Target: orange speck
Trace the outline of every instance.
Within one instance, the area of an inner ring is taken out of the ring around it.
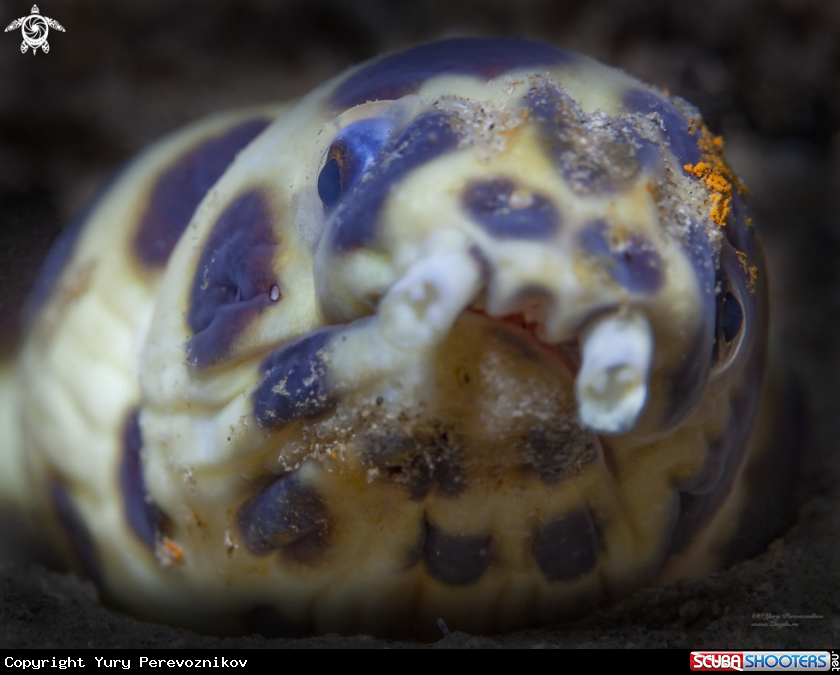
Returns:
[[[701,151],[703,160],[695,165],[686,164],[684,168],[690,175],[703,179],[705,185],[709,192],[709,199],[711,204],[710,217],[717,225],[724,227],[732,212],[731,197],[733,185],[740,194],[746,194],[746,189],[723,158],[721,151],[724,144],[723,138],[719,136],[713,136],[701,122],[695,122],[698,129],[702,131],[702,137],[698,139],[698,146]]]
[[[736,254],[743,269],[749,276],[748,288],[751,293],[755,293],[755,283],[759,273],[757,266],[747,266],[747,254],[740,251],[736,251]]]
[[[181,548],[171,540],[164,536],[163,543],[164,545],[175,560],[175,561],[179,562],[183,560],[183,552]]]
[[[699,162],[695,165],[687,164],[683,168],[690,173],[698,177],[703,177],[709,167],[705,162]]]
[[[710,198],[712,203],[712,207],[710,210],[710,216],[716,224],[722,227],[726,225],[726,222],[731,211],[731,200],[720,193],[713,193]]]
[[[705,178],[705,183],[709,189],[719,193],[728,194],[731,192],[731,184],[719,174],[711,174]]]
[[[165,568],[171,568],[180,565],[183,561],[184,556],[181,547],[169,538],[164,535],[158,543],[156,549],[156,555],[161,565]]]
[[[755,283],[759,273],[758,267],[754,266],[750,266],[747,271],[750,277],[749,289],[751,293],[755,293]]]

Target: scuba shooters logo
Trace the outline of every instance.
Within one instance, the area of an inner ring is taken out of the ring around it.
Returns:
[[[690,670],[695,671],[794,671],[798,672],[809,671],[827,671],[832,669],[832,654],[827,651],[781,651],[769,652],[747,651],[692,651],[690,655]]]
[[[23,39],[20,49],[24,54],[31,47],[33,56],[40,47],[45,54],[49,52],[50,47],[47,38],[50,27],[61,32],[65,32],[64,27],[53,19],[41,15],[37,5],[33,5],[30,15],[16,19],[5,28],[6,33],[21,27]]]
[[[691,670],[696,671],[743,671],[744,657],[743,652],[702,652],[696,651],[691,653]]]

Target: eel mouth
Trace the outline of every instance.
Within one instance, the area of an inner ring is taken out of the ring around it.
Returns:
[[[527,318],[525,314],[520,312],[499,317],[492,316],[482,309],[471,307],[465,311],[478,316],[484,317],[493,325],[507,329],[512,329],[512,334],[531,345],[541,353],[545,353],[559,362],[569,373],[573,378],[577,377],[581,365],[580,347],[577,340],[563,342],[554,344],[548,343],[541,339],[538,334],[538,322]]]
[[[592,315],[582,327],[567,325],[572,318],[564,316],[560,297],[547,305],[528,306],[524,288],[506,288],[488,282],[483,267],[468,250],[460,252],[444,247],[442,251],[418,260],[389,289],[379,302],[375,325],[388,349],[401,352],[411,361],[413,354],[447,343],[453,348],[449,336],[455,326],[469,316],[484,316],[496,326],[506,325],[523,331],[533,345],[547,348],[572,376],[580,421],[594,432],[612,434],[627,432],[635,426],[647,402],[649,377],[653,354],[653,333],[648,319],[643,311],[628,306]],[[575,350],[549,344],[550,336],[577,336],[579,357],[574,359]]]

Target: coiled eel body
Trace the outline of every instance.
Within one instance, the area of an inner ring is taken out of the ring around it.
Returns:
[[[641,586],[701,574],[758,551],[776,531],[757,525],[749,471],[773,472],[772,400],[757,423],[767,351],[767,301],[762,252],[742,187],[694,107],[611,68],[553,46],[521,40],[463,39],[425,45],[368,62],[326,83],[296,104],[228,113],[199,122],[159,142],[126,166],[53,248],[29,304],[26,340],[5,391],[5,487],[51,520],[69,555],[114,603],[138,615],[215,632],[433,634],[439,617],[453,630],[495,632],[548,623],[614,599]]]

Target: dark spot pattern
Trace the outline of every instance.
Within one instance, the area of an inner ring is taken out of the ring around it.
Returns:
[[[337,134],[327,153],[327,159],[318,179],[318,192],[322,202],[327,209],[334,207],[342,196],[355,186],[381,153],[392,132],[392,120],[387,118],[371,118],[352,123]]]
[[[138,259],[145,267],[156,268],[164,266],[202,199],[223,174],[239,152],[244,148],[270,124],[269,119],[254,119],[242,123],[186,152],[156,180],[148,200],[148,204],[134,238],[133,248]]]
[[[438,75],[466,75],[486,80],[492,79],[506,72],[527,67],[549,67],[573,62],[574,55],[567,51],[544,43],[519,39],[462,38],[446,40],[420,46],[384,57],[364,66],[341,83],[332,94],[330,102],[334,107],[344,109],[375,100],[395,100],[417,91],[425,82]]]
[[[114,171],[96,193],[80,214],[73,219],[62,231],[51,247],[37,276],[32,289],[22,310],[24,322],[30,323],[44,305],[66,267],[70,261],[75,251],[77,243],[91,215],[99,205],[103,197],[124,173],[126,165]]]
[[[687,174],[683,168],[687,164],[696,164],[701,158],[701,153],[697,141],[701,136],[699,129],[692,134],[689,120],[684,117],[672,103],[657,96],[652,92],[641,89],[632,89],[625,93],[622,100],[623,106],[628,112],[646,115],[655,114],[663,135],[672,152],[676,158],[682,171]]]
[[[261,363],[260,372],[265,374],[262,381],[252,395],[255,419],[261,427],[276,430],[293,420],[326,412],[337,404],[329,390],[323,352],[333,331],[323,329],[275,350]]]
[[[585,511],[578,511],[539,526],[532,545],[532,554],[544,576],[549,582],[570,581],[581,577],[594,570],[598,557],[598,542],[595,528],[589,513]]]
[[[524,440],[524,448],[526,455],[526,465],[536,471],[541,480],[549,484],[554,484],[564,479],[577,474],[583,467],[589,465],[596,459],[597,451],[594,433],[573,422],[564,422],[530,429]]]
[[[651,165],[655,162],[656,154],[652,145],[640,138],[636,132],[626,124],[616,122],[591,129],[580,106],[562,90],[551,84],[534,88],[525,95],[524,104],[530,112],[531,119],[538,123],[542,141],[548,156],[572,189],[579,195],[602,194],[619,190],[631,184],[638,175],[642,164]]]
[[[239,336],[256,317],[273,304],[271,287],[278,286],[282,297],[282,286],[278,284],[273,267],[273,261],[278,244],[274,231],[272,214],[262,193],[258,189],[241,194],[220,215],[208,238],[198,264],[190,293],[187,321],[194,334],[187,344],[188,363],[194,368],[201,369],[223,361]]]
[[[370,462],[380,471],[384,478],[407,486],[410,500],[418,501],[424,499],[436,485],[437,493],[446,497],[454,497],[461,493],[467,485],[466,474],[460,463],[462,451],[459,443],[446,430],[418,430],[408,435],[389,430],[368,435],[367,443]]]
[[[165,521],[165,516],[157,506],[149,500],[146,488],[141,455],[143,445],[142,434],[139,422],[139,409],[135,409],[128,416],[124,424],[122,438],[123,454],[119,469],[119,482],[122,494],[125,517],[129,525],[137,536],[153,552]]]
[[[315,490],[302,484],[295,473],[287,473],[276,479],[245,502],[237,512],[237,523],[244,545],[251,554],[263,556],[282,549],[287,556],[303,562],[313,560],[326,545],[326,537],[330,531],[329,519],[325,503]]]
[[[426,520],[427,533],[423,556],[427,573],[433,578],[446,584],[456,586],[466,586],[477,582],[490,566],[492,555],[492,535],[452,535]]]
[[[458,136],[449,124],[449,116],[439,112],[431,112],[419,116],[392,138],[383,149],[379,159],[367,172],[364,181],[358,183],[356,188],[347,193],[335,208],[332,221],[332,245],[335,252],[344,252],[365,246],[375,239],[376,226],[384,203],[392,187],[403,179],[410,171],[432,160],[455,147],[458,141]]]
[[[93,539],[72,498],[64,484],[57,479],[49,481],[49,493],[58,521],[67,537],[71,549],[79,564],[84,575],[96,584],[101,583],[101,574],[98,555]]]
[[[494,178],[494,179],[475,181],[467,185],[462,195],[462,201],[467,212],[484,230],[495,237],[517,239],[545,239],[557,232],[560,222],[560,216],[551,201],[540,193],[532,193],[527,206],[517,208],[515,202],[511,206],[511,197],[516,189],[514,182],[506,178]]]
[[[610,229],[606,222],[598,220],[586,225],[580,233],[580,242],[583,250],[590,255],[596,257],[602,262],[614,281],[629,291],[635,293],[653,294],[660,289],[664,279],[663,262],[654,245],[639,235],[630,235],[617,242],[610,242]]]

